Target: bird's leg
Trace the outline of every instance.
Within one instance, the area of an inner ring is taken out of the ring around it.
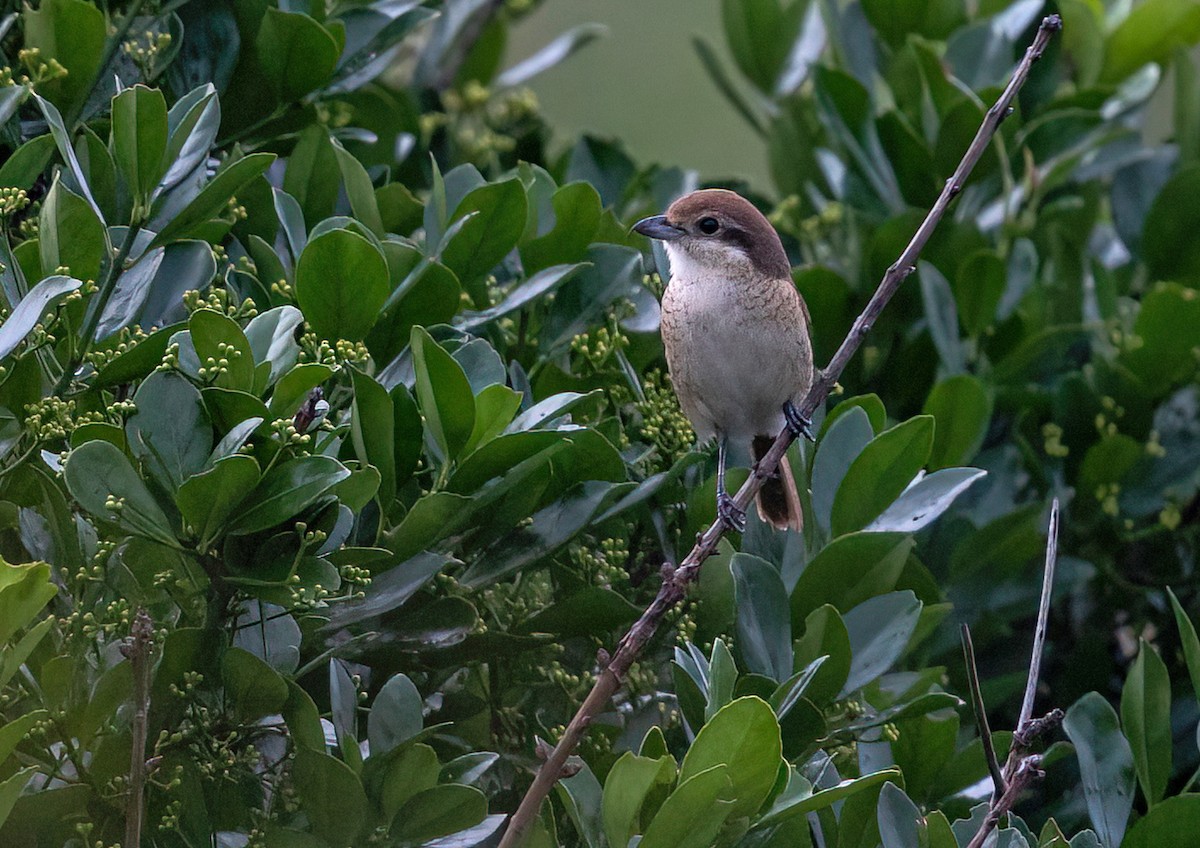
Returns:
[[[784,402],[782,409],[788,427],[796,438],[804,437],[811,442],[816,442],[811,420],[801,415],[791,399]]]
[[[735,504],[733,498],[727,493],[725,476],[726,470],[726,440],[724,436],[720,436],[718,442],[717,500],[717,514],[719,518],[729,529],[739,532],[744,532],[746,524],[746,512]]]

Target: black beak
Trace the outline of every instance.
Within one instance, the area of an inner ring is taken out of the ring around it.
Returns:
[[[668,241],[677,239],[685,235],[685,231],[669,223],[664,215],[658,215],[645,218],[637,222],[632,228],[636,232],[653,239]]]

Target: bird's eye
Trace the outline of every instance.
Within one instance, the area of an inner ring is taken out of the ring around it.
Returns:
[[[704,217],[697,222],[697,226],[701,233],[708,235],[713,235],[719,230],[720,226],[719,222],[714,217]]]

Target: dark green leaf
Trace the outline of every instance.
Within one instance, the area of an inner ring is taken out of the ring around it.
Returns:
[[[60,178],[55,180],[44,201],[39,218],[37,243],[42,267],[47,274],[54,273],[61,267],[69,269],[67,273],[80,279],[98,281],[100,273],[110,259],[108,252],[108,238],[102,221],[88,201],[67,189]]]
[[[1125,848],[1186,848],[1194,842],[1195,834],[1200,831],[1200,795],[1186,794],[1166,799],[1134,824],[1121,844]]]
[[[917,416],[886,431],[873,439],[852,463],[835,495],[831,519],[832,533],[837,536],[860,529],[884,511],[909,484],[928,459],[933,440],[934,422],[930,416]]]
[[[386,682],[375,699],[368,717],[368,737],[370,744],[371,756],[382,756],[422,731],[423,724],[421,696],[412,681],[405,674],[396,674]]]
[[[749,670],[769,677],[778,682],[785,680],[792,674],[793,656],[791,637],[791,620],[786,591],[777,569],[765,560],[742,553],[734,554],[730,565],[735,581],[738,644]]]
[[[1200,700],[1200,640],[1197,636],[1196,629],[1172,590],[1168,587],[1167,592],[1170,599],[1184,654],[1185,661],[1197,699]]]
[[[178,489],[176,501],[184,521],[190,525],[202,548],[218,536],[245,498],[257,485],[261,477],[258,463],[249,456],[234,454],[217,460],[210,469],[187,479]]]
[[[410,342],[416,377],[416,396],[427,427],[446,458],[451,460],[457,457],[469,440],[475,424],[475,399],[465,373],[457,361],[433,340],[424,328],[414,326]]]
[[[791,620],[796,627],[812,612],[824,604],[830,604],[843,613],[871,597],[893,591],[915,543],[911,537],[897,533],[873,533],[859,532],[835,539],[818,553],[801,574],[791,595]]]
[[[487,306],[487,287],[483,284],[484,276],[515,247],[524,229],[526,214],[526,199],[524,189],[519,179],[511,179],[502,182],[481,186],[465,196],[451,217],[451,221],[460,221],[471,215],[454,234],[448,236],[438,248],[441,261],[454,272],[477,306]]]
[[[960,374],[943,380],[936,384],[926,400],[923,412],[934,417],[935,425],[933,445],[929,460],[929,469],[934,470],[962,464],[971,461],[982,445],[991,418],[992,400],[988,390],[978,378],[968,374]]]
[[[348,469],[332,458],[319,455],[309,455],[286,461],[271,470],[249,497],[254,504],[241,513],[231,524],[229,531],[246,534],[266,529],[294,517],[314,503],[338,483],[350,475]]]
[[[816,451],[812,469],[812,510],[818,526],[826,533],[830,532],[832,511],[836,494],[851,465],[875,435],[866,412],[858,407],[851,407],[834,421],[822,435]]]
[[[1171,689],[1168,671],[1164,662],[1143,638],[1137,656],[1128,671],[1122,693],[1120,707],[1123,731],[1132,749],[1135,769],[1149,808],[1162,800],[1172,770]]]
[[[155,222],[160,229],[151,246],[160,246],[190,235],[224,212],[230,199],[265,171],[275,159],[274,153],[252,153],[224,166],[180,212],[167,221]]]
[[[383,504],[390,503],[396,492],[394,414],[392,401],[387,392],[377,381],[353,368],[351,373],[354,390],[351,418],[351,441],[359,461],[374,466],[380,473],[380,497]]]
[[[174,493],[187,478],[203,469],[213,447],[212,430],[200,393],[189,380],[176,372],[156,372],[143,381],[133,398],[138,411],[127,420],[126,433],[133,455],[140,460],[162,487]]]
[[[110,145],[114,160],[129,190],[138,204],[146,205],[170,163],[165,161],[168,138],[168,125],[166,101],[161,91],[138,84],[122,91],[113,98],[111,114]]]
[[[39,49],[41,61],[57,60],[67,72],[65,76],[37,83],[38,92],[69,115],[81,108],[90,95],[103,57],[107,34],[104,14],[94,5],[83,0],[46,0],[36,9],[26,5],[23,15],[24,47]]]
[[[123,453],[108,441],[92,441],[70,453],[64,466],[67,488],[80,506],[101,520],[113,522],[130,532],[155,540],[172,547],[178,546],[168,520]],[[120,509],[112,510],[105,504],[111,499],[118,499]]]
[[[45,279],[32,288],[0,326],[0,360],[8,357],[42,319],[47,310],[68,294],[83,286],[80,280],[64,276],[52,276]]]
[[[732,784],[729,774],[731,769],[723,764],[716,764],[685,777],[681,773],[679,786],[666,798],[638,844],[644,848],[702,848],[712,845],[721,827],[734,811],[738,796],[728,797],[740,788]]]
[[[1134,758],[1129,744],[1119,727],[1117,714],[1101,695],[1092,691],[1081,698],[1067,711],[1063,726],[1076,750],[1089,816],[1104,848],[1116,848],[1122,843],[1133,801],[1135,778]]]
[[[1101,81],[1110,84],[1119,82],[1147,63],[1166,61],[1177,48],[1195,45],[1200,38],[1200,8],[1175,0],[1147,0],[1131,10],[1128,15],[1109,36],[1105,48]]]
[[[661,758],[650,758],[636,755],[627,750],[612,766],[606,778],[602,800],[602,818],[609,845],[627,845],[629,841],[639,830],[639,813],[649,793],[658,786],[667,785],[674,781],[676,770],[673,759],[669,755]]]
[[[316,21],[307,15],[268,7],[258,30],[256,49],[266,80],[280,101],[289,103],[326,84],[332,76],[341,51],[333,36]]]
[[[388,294],[388,268],[382,253],[363,237],[349,230],[336,229],[325,233],[311,240],[304,249],[297,264],[295,285],[297,301],[306,319],[315,332],[328,339],[362,340],[375,322]]]
[[[851,646],[851,662],[848,677],[839,697],[849,695],[877,678],[889,669],[904,652],[920,616],[922,605],[911,591],[898,591],[868,599],[847,613],[844,619]]]
[[[393,820],[390,832],[393,838],[409,844],[419,844],[469,828],[482,821],[487,814],[487,797],[476,788],[457,784],[443,784],[419,793],[404,804]]]
[[[288,684],[277,672],[261,659],[247,651],[231,646],[222,657],[222,679],[226,693],[243,719],[252,722],[264,716],[276,713],[282,708],[288,697]]]
[[[358,832],[366,821],[368,810],[368,802],[361,783],[349,766],[320,751],[301,746],[297,751],[292,767],[292,778],[302,808],[307,815],[315,832],[337,848],[347,848],[355,843]]]

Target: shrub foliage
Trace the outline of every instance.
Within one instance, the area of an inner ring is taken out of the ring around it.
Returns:
[[[0,556],[0,685],[0,844],[87,847],[121,844],[138,785],[146,792],[142,844],[161,846],[471,846],[494,837],[537,768],[538,739],[555,739],[588,689],[599,659],[654,594],[663,562],[675,562],[714,516],[713,457],[697,450],[671,392],[656,326],[666,263],[626,226],[702,182],[695,172],[635,161],[616,139],[553,136],[525,83],[596,36],[584,26],[504,71],[506,31],[530,2],[44,0],[1,5],[0,175]],[[976,832],[991,786],[969,707],[957,623],[972,625],[993,726],[1011,729],[1023,684],[1050,498],[1064,502],[1062,550],[1039,706],[1066,709],[1065,731],[1045,751],[1046,777],[999,830],[997,845],[1183,846],[1200,830],[1197,734],[1200,646],[1196,636],[1200,313],[1200,97],[1189,46],[1200,38],[1200,11],[1190,2],[1101,3],[722,0],[732,68],[701,38],[698,55],[769,153],[772,185],[731,184],[761,203],[784,238],[813,317],[818,360],[826,360],[948,176],[1043,14],[1060,10],[1066,23],[920,263],[853,363],[813,445],[793,447],[810,519],[802,536],[752,525],[705,565],[696,590],[596,722],[536,824],[537,846],[959,846]],[[1169,141],[1147,143],[1142,126],[1151,101],[1169,103]],[[127,640],[139,609],[154,623],[149,657]],[[147,763],[130,768],[135,731],[147,727]]]

